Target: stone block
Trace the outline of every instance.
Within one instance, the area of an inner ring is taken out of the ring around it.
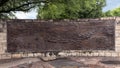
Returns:
[[[120,31],[120,29],[115,26],[114,28],[116,33]]]
[[[77,51],[76,56],[80,56],[80,53],[78,52]]]
[[[0,43],[7,43],[7,41],[5,40],[1,40],[0,38]]]
[[[106,53],[102,52],[97,55],[99,56],[105,56],[105,54]]]
[[[0,45],[6,46],[7,44],[7,42],[5,40],[4,42],[0,42]]]
[[[120,48],[116,48],[115,50],[116,52],[120,52]]]
[[[115,39],[115,40],[120,42],[120,38],[118,37],[116,38]]]
[[[34,54],[32,53],[28,53],[28,57],[34,57]]]
[[[120,37],[120,33],[116,33],[115,35],[115,39],[117,37]]]
[[[114,28],[116,29],[120,29],[120,26],[118,25]]]
[[[20,54],[12,54],[12,58],[21,58],[23,56]]]
[[[71,56],[76,56],[77,54],[78,53],[75,52],[71,53]]]
[[[72,56],[72,53],[64,53],[68,56]]]
[[[1,59],[11,59],[11,54],[1,54]]]
[[[1,45],[0,46],[0,54],[4,54],[6,50],[6,47],[5,47]]]
[[[58,54],[58,55],[63,56],[67,56],[66,53],[62,52],[61,52],[59,53]]]
[[[118,57],[120,57],[120,52],[116,52],[118,53]]]
[[[112,57],[117,57],[118,55],[118,53],[114,53],[116,52],[112,53]]]
[[[7,35],[7,33],[2,32],[1,34],[0,32],[0,37],[4,37],[2,36],[6,37]]]
[[[93,56],[98,56],[99,54],[100,53],[95,53],[97,52],[93,53]]]
[[[120,28],[120,24],[119,26],[117,23],[116,28]]]
[[[34,53],[34,56],[37,57],[43,56],[43,54],[41,53]]]
[[[87,56],[93,56],[93,53],[87,53]]]
[[[106,54],[105,52],[105,56],[112,56],[112,53],[107,52]]]
[[[116,40],[115,43],[116,46],[120,46],[120,41]]]
[[[5,37],[0,37],[0,40],[7,41],[7,38]]]
[[[29,53],[21,53],[22,57],[29,57],[28,54]]]
[[[81,56],[87,56],[87,54],[85,53],[81,53]]]
[[[115,45],[115,50],[116,52],[120,52],[120,45]]]
[[[5,52],[6,51],[0,50],[0,54],[4,54]]]
[[[120,33],[120,30],[116,30],[115,33]]]
[[[6,36],[2,38],[2,39],[7,41],[7,37]]]
[[[90,53],[86,53],[86,56],[89,56]]]

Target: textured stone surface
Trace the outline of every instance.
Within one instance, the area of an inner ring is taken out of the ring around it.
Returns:
[[[113,50],[115,49],[114,42],[114,25],[113,20],[109,21],[107,20],[103,20],[97,21],[93,19],[94,20],[84,21],[73,21],[75,20],[69,21],[70,20],[66,21],[61,20],[57,21],[45,21],[43,22],[39,20],[36,22],[35,20],[31,21],[31,20],[25,22],[25,20],[14,20],[7,23],[8,31],[8,42],[7,49],[8,47],[8,52],[34,52],[49,51],[53,51],[70,50]]]
[[[120,25],[118,24],[116,24],[115,31],[115,37],[116,35],[115,40],[115,48],[116,46],[115,50],[116,52],[120,52]]]
[[[7,46],[7,34],[6,31],[8,29],[4,26],[6,26],[6,22],[4,22],[0,20],[0,54],[4,54],[6,52]]]

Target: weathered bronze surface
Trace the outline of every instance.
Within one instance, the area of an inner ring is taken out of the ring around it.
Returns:
[[[115,37],[114,30],[114,22],[105,21],[97,22],[92,22],[90,21],[86,22],[68,21],[55,21],[51,22],[47,21],[46,22],[38,21],[37,22],[33,21],[28,22],[20,21],[15,21],[13,22],[8,22],[7,24],[8,40],[7,38],[8,42],[7,48],[8,46],[8,52],[34,52],[49,51],[53,51],[70,50],[114,50],[115,46],[114,45],[114,35]]]

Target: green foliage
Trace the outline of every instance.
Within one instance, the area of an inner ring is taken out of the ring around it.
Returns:
[[[120,16],[120,7],[118,8],[116,8],[112,10],[110,10],[104,13],[104,16],[107,17]]]
[[[65,18],[69,19],[84,18],[92,18],[101,17],[102,15],[102,6],[103,8],[106,4],[106,1],[104,0],[48,0],[48,1],[47,3],[43,3],[39,8],[38,11],[38,15],[37,17],[41,19],[61,19]]]
[[[12,12],[10,13],[0,13],[0,19],[13,19],[14,18],[15,19],[16,18],[14,14]]]
[[[44,0],[0,0],[0,18],[11,18],[11,16],[15,16],[13,14],[13,12],[17,11],[21,11],[28,12],[31,8],[35,8],[35,7],[40,5],[41,2],[43,2],[43,3],[47,1]]]

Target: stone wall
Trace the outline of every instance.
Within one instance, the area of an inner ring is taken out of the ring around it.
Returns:
[[[116,57],[120,57],[120,35],[119,37],[120,33],[120,18],[118,17],[107,17],[107,18],[91,19],[83,19],[71,20],[65,19],[61,21],[67,22],[71,22],[70,23],[74,21],[77,22],[94,22],[92,23],[96,22],[99,23],[103,22],[107,22],[107,24],[112,24],[110,23],[114,24],[115,28],[114,26],[115,31],[114,29],[115,36],[113,40],[115,40],[115,42],[113,48],[115,48],[115,50],[67,50],[59,52],[59,56],[63,57],[64,55],[64,57],[71,56],[109,56]],[[8,29],[6,25],[6,23],[14,23],[12,24],[18,23],[20,24],[25,23],[36,22],[34,23],[45,22],[52,23],[55,21],[53,20],[0,20],[0,59],[8,59],[15,58],[30,57],[45,57],[45,54],[39,52],[39,51],[36,53],[25,53],[17,52],[19,53],[15,52],[13,55],[10,51],[9,53],[7,52],[6,52],[8,47],[9,47],[7,44],[7,37],[8,39],[7,35],[10,33],[7,34],[7,29]],[[46,53],[49,54],[46,56],[49,56],[50,52]],[[53,54],[53,58],[55,57]],[[76,26],[78,26],[77,23]],[[20,27],[24,28],[21,26],[20,26]],[[58,24],[60,23],[55,23]],[[64,24],[63,22],[62,24]],[[110,32],[111,34],[111,31]]]
[[[7,31],[6,22],[2,20],[0,20],[0,54],[4,54],[6,52],[7,48]]]
[[[115,23],[116,21],[115,26],[115,36],[116,34],[115,39],[115,44],[116,50],[115,48],[116,52],[120,52],[120,18],[116,18],[116,19]]]
[[[52,23],[56,21],[56,23],[53,23],[56,24],[60,24],[58,23],[57,22],[59,21],[53,20],[21,20],[15,19],[17,20],[0,20],[0,41],[1,39],[0,44],[0,54],[3,54],[7,52],[5,51],[9,51],[6,49],[10,46],[7,45],[7,34],[8,36],[7,31],[8,28],[6,27],[6,23],[14,23],[12,24],[17,23],[21,24],[24,23],[28,23],[33,22],[37,23],[42,22]],[[119,41],[120,30],[119,32],[120,26],[119,27],[120,18],[119,17],[115,18],[117,17],[110,17],[108,18],[91,19],[83,19],[71,20],[65,19],[61,21],[62,20],[58,20],[61,22],[65,21],[63,22],[68,22],[72,23],[73,21],[76,22],[94,22],[92,23],[96,22],[99,23],[103,22],[107,22],[107,24],[113,23],[115,26],[115,36],[113,40],[115,40],[115,45],[113,45],[113,49],[114,49],[114,47],[116,52],[120,52],[120,44],[119,43],[120,39]],[[62,24],[66,25],[63,23],[62,23]],[[76,26],[78,26],[77,23]],[[111,31],[110,32],[111,34]],[[109,48],[108,49],[109,51]]]

